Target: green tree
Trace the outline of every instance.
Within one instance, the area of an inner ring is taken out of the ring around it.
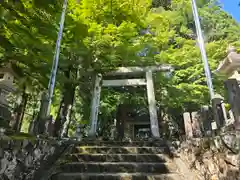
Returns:
[[[52,113],[56,119],[55,135],[67,135],[67,127],[71,126],[71,134],[74,128],[71,119],[76,119],[76,123],[80,122],[87,123],[89,119],[91,98],[92,80],[96,73],[109,71],[120,66],[129,66],[163,64],[171,64],[176,70],[171,73],[159,73],[155,74],[156,97],[161,111],[171,114],[173,119],[179,120],[179,115],[185,110],[196,110],[200,105],[209,103],[209,97],[200,52],[197,45],[195,27],[192,15],[191,0],[184,0],[160,1],[142,0],[138,1],[132,0],[84,0],[80,1],[69,0],[61,49],[55,94],[52,106]],[[58,25],[62,9],[62,2],[50,0],[39,1],[35,0],[8,1],[4,0],[0,6],[0,57],[2,65],[11,59],[15,60],[16,69],[20,77],[17,84],[22,91],[26,88],[27,93],[32,97],[42,92],[47,88],[58,31]],[[240,26],[235,20],[222,10],[216,2],[208,0],[198,1],[199,12],[205,39],[207,53],[211,70],[215,70],[219,62],[226,55],[225,50],[229,44],[239,47]],[[146,104],[145,100],[137,92],[135,97],[131,99],[133,91],[128,92],[103,90],[101,104],[101,119],[106,119],[112,116],[118,104],[126,102],[133,104]],[[213,75],[214,87],[217,92],[224,94],[223,84],[217,76]],[[40,99],[39,94],[37,98],[30,98],[26,109],[34,109],[32,99]]]

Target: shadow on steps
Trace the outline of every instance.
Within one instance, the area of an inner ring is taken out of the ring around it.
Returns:
[[[172,156],[170,151],[166,144],[162,143],[157,144],[152,144],[148,142],[142,142],[126,143],[118,145],[116,143],[112,143],[106,142],[99,142],[95,144],[93,143],[86,143],[87,145],[82,146],[76,145],[71,154],[69,154],[62,158],[62,161],[59,166],[56,174],[52,176],[51,180],[79,180],[83,179],[90,180],[101,180],[107,179],[112,180],[174,180],[179,180],[181,179],[177,172],[177,168],[171,161]]]

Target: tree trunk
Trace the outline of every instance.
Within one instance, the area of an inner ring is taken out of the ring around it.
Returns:
[[[61,133],[61,137],[67,137],[69,128],[71,121],[72,108],[73,102],[72,105],[69,105],[68,108],[66,116],[66,120],[64,124],[63,123],[63,128]],[[74,100],[75,88],[74,90],[73,98]]]
[[[54,136],[58,137],[67,135],[68,129],[70,123],[70,119],[72,108],[73,103],[74,101],[75,91],[75,87],[76,87],[74,83],[72,83],[71,75],[73,72],[73,77],[76,77],[77,71],[77,69],[71,66],[70,66],[66,72],[65,70],[65,76],[66,76],[68,80],[66,81],[64,85],[64,89],[62,99],[59,110],[56,120],[54,124]]]
[[[22,122],[24,115],[25,109],[27,104],[28,98],[28,94],[26,94],[25,89],[24,87],[24,90],[21,96],[18,100],[17,103],[16,107],[14,111],[14,119],[13,123],[14,121],[13,130],[16,131],[20,131],[21,129]]]
[[[33,134],[34,134],[34,127],[35,121],[38,116],[38,112],[37,105],[38,107],[38,102],[36,101],[33,106],[34,110],[34,111],[32,115],[31,121],[28,128],[28,133]]]
[[[22,104],[21,106],[22,108],[21,114],[19,120],[19,124],[18,131],[20,131],[22,126],[24,116],[26,107],[27,106],[28,98],[28,94],[27,94],[24,92]]]
[[[44,133],[46,128],[45,126],[47,117],[46,118],[46,114],[48,106],[48,100],[47,93],[45,92],[43,92],[41,98],[41,100],[40,109],[37,117],[36,120],[34,120],[31,126],[31,130],[35,135],[39,134],[43,134]]]

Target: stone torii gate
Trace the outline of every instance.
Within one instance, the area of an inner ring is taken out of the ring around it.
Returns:
[[[240,76],[239,72],[240,68],[240,55],[236,50],[234,47],[230,46],[228,49],[227,53],[228,53],[226,58],[220,63],[216,71],[219,74],[225,75],[227,78],[224,83],[228,93],[228,99],[229,103],[231,106],[231,110],[233,114],[232,120],[233,119],[234,119],[235,127],[238,130],[240,130],[240,103],[239,105],[240,99]]]
[[[171,66],[167,65],[156,65],[158,66],[138,67],[120,67],[115,71],[113,71],[106,73],[106,76],[132,75],[136,76],[145,74],[145,78],[137,79],[125,79],[105,80],[103,79],[101,74],[97,74],[95,80],[95,84],[92,98],[92,102],[90,118],[90,126],[89,136],[93,136],[94,137],[96,135],[98,116],[101,91],[102,86],[103,87],[107,87],[130,86],[146,86],[147,90],[147,93],[149,108],[150,119],[151,129],[152,136],[157,138],[160,136],[159,133],[159,129],[157,116],[156,103],[154,89],[152,73],[154,72],[161,71],[172,71],[173,69]]]

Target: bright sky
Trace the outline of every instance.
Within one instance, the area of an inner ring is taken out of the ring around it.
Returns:
[[[219,0],[223,5],[223,9],[233,16],[239,23],[240,21],[240,5],[239,7],[240,0]]]

